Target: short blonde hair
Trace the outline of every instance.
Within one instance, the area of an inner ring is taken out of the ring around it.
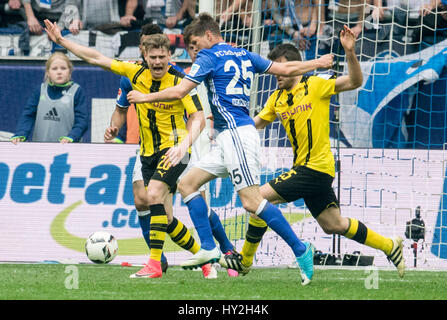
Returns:
[[[157,48],[166,48],[167,51],[170,52],[170,48],[171,44],[169,38],[164,34],[154,34],[146,36],[146,37],[141,44],[141,47],[145,50],[143,51],[147,52],[152,49]]]
[[[50,57],[49,57],[45,65],[46,66],[45,73],[44,81],[49,81],[48,72],[54,60],[59,59],[61,59],[65,61],[70,71],[70,77],[71,79],[71,74],[73,70],[73,64],[69,58],[64,53],[55,51]]]

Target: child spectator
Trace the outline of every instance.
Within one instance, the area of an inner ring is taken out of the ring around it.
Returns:
[[[71,80],[73,65],[66,55],[60,52],[54,52],[46,62],[46,69],[44,81],[29,99],[19,120],[15,134],[10,141],[15,144],[28,140],[31,136],[31,141],[40,142],[59,142],[63,143],[76,142],[80,141],[88,126],[88,118],[89,120],[87,105],[82,88],[76,83]]]

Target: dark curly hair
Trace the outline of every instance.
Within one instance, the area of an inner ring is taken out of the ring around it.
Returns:
[[[191,36],[203,36],[206,31],[210,31],[214,34],[220,36],[221,34],[220,28],[218,23],[208,13],[204,12],[204,13],[199,14],[199,16],[194,19],[185,29],[183,34],[185,43],[187,46],[190,42]]]
[[[273,61],[278,59],[282,57],[285,57],[287,61],[302,61],[301,55],[298,49],[294,45],[289,43],[284,43],[286,44],[281,44],[275,47],[268,55],[268,59],[273,60]]]

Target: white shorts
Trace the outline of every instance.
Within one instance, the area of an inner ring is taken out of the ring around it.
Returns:
[[[224,178],[230,176],[234,187],[236,191],[254,185],[259,185],[260,179],[260,138],[256,128],[252,125],[247,125],[233,129],[229,129],[224,131],[217,135],[216,139],[216,143],[212,145],[210,152],[203,156],[195,166],[218,177]]]

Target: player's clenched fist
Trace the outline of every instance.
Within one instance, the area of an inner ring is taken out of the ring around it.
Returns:
[[[321,65],[322,65],[321,68],[328,68],[326,69],[332,68],[333,64],[334,56],[333,54],[325,54],[319,58]]]

